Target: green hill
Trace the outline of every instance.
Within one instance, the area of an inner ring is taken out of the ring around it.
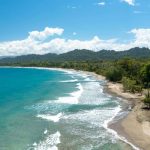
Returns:
[[[23,63],[30,63],[35,62],[33,63],[40,62],[45,62],[45,61],[50,62],[54,62],[73,61],[91,61],[110,60],[117,60],[125,57],[134,58],[139,58],[143,59],[146,58],[150,58],[150,50],[147,48],[140,48],[136,47],[129,50],[123,51],[105,50],[103,50],[96,52],[84,49],[82,50],[74,50],[66,53],[60,54],[54,54],[50,53],[42,55],[34,55],[36,54],[18,56],[16,57],[9,57],[0,59],[0,64],[2,65],[6,64]]]

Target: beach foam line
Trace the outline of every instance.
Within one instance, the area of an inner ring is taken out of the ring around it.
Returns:
[[[108,126],[111,121],[113,121],[113,120],[118,114],[121,110],[121,106],[119,105],[115,110],[114,116],[113,117],[109,119],[104,122],[103,126],[107,131],[111,133],[117,138],[131,146],[132,148],[136,150],[140,150],[140,149],[130,142],[124,137],[119,135],[118,134],[115,130],[109,128]]]
[[[47,128],[46,130],[45,128],[44,134],[47,134],[48,132]]]
[[[85,78],[90,77],[88,76],[91,76],[86,73],[83,72],[85,71],[77,71],[73,69],[69,69],[59,68],[54,68],[40,67],[17,67],[20,68],[30,68],[35,69],[39,69],[43,70],[41,69],[45,70],[43,69],[47,70],[51,70],[54,71],[52,70],[57,71],[61,71],[65,73],[72,75],[70,76],[74,75],[79,76]]]
[[[57,131],[57,132],[46,137],[47,138],[43,141],[40,141],[38,144],[36,143],[33,144],[34,148],[34,150],[58,150],[57,145],[62,142],[60,140],[61,135],[59,131]]]
[[[32,68],[38,69],[42,69],[54,71],[60,71],[71,75],[76,73],[76,71],[74,70],[65,69],[61,68],[54,68],[40,67],[34,67]]]
[[[81,95],[83,91],[83,87],[82,87],[81,83],[77,83],[77,88],[80,90],[78,91],[73,92],[69,95],[72,95],[74,97],[79,98]]]
[[[81,83],[77,83],[77,88],[80,90],[76,91],[75,91],[69,94],[71,96],[63,97],[59,97],[58,100],[55,101],[55,103],[59,103],[70,104],[78,104],[79,103],[79,99],[83,91],[83,87],[82,87]]]
[[[67,80],[61,81],[59,82],[66,83],[77,82],[79,80],[75,79],[73,80]]]
[[[60,71],[64,73],[70,74],[72,78],[75,78],[75,76],[79,76],[85,78],[85,79],[94,75],[90,75],[85,71],[80,71],[73,69],[60,68],[56,68],[55,66],[55,68],[41,67],[29,67],[15,66],[1,66],[4,68],[27,68],[31,69],[29,68],[34,69],[47,70],[56,71]]]
[[[84,81],[93,82],[98,82],[96,80],[92,79],[91,79],[88,77],[84,79]]]
[[[83,78],[85,78],[85,80],[86,82],[86,77],[87,78],[91,76],[92,75],[90,75],[83,71],[79,71],[72,69],[57,68],[53,68],[43,67],[18,67],[20,66],[16,67],[13,67],[9,66],[12,68],[29,68],[34,69],[47,70],[56,71],[60,71],[64,73],[68,74],[73,78],[75,78],[75,76],[79,76]],[[87,79],[87,81],[88,80],[90,79]]]
[[[36,116],[39,118],[43,118],[41,119],[49,120],[55,122],[59,122],[60,118],[61,120],[62,113],[60,113],[56,115],[44,114],[40,114]]]
[[[14,67],[10,66],[10,68],[25,68],[29,69],[27,68],[31,69],[29,68],[34,69],[47,70],[56,71],[60,71],[71,75],[76,73],[77,71],[69,69],[58,68],[54,68],[42,67],[23,67],[19,66],[15,67],[17,66]],[[6,67],[9,68],[9,66]]]

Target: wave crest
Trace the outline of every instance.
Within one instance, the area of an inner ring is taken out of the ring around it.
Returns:
[[[61,135],[59,131],[57,131],[57,132],[48,136],[44,141],[40,141],[38,144],[36,143],[33,144],[34,148],[34,150],[58,150],[57,145],[62,142],[60,142],[60,137]]]
[[[39,118],[40,118],[48,120],[55,122],[59,122],[60,119],[62,115],[62,113],[60,113],[56,115],[44,114],[40,114],[36,116]]]

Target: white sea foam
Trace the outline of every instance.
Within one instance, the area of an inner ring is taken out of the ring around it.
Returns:
[[[66,83],[77,82],[79,80],[75,79],[73,80],[67,80],[61,81],[59,82]]]
[[[110,131],[110,128],[108,128],[108,124],[112,121],[121,110],[120,104],[117,108],[116,106],[116,109],[114,111],[114,115],[110,118],[104,122],[103,127],[109,131]]]
[[[44,141],[40,141],[37,145],[37,143],[33,143],[35,144],[32,146],[34,146],[34,150],[58,150],[57,146],[60,142],[61,144],[60,139],[61,135],[59,131],[55,132],[57,133],[52,134],[47,137],[46,138]]]
[[[62,113],[60,113],[56,115],[45,114],[41,114],[37,115],[37,117],[48,120],[55,122],[59,122],[60,119],[62,115]]]
[[[48,132],[47,128],[44,132],[44,134],[47,134]]]
[[[110,109],[109,108],[106,108],[102,109],[97,109],[91,110],[81,111],[77,113],[68,115],[63,117],[63,118],[68,120],[65,120],[70,122],[71,120],[75,120],[75,122],[79,121],[83,122],[87,122],[87,126],[97,127],[101,128],[99,127],[103,127],[104,120],[108,119],[106,118],[111,118],[111,116],[115,113],[116,109],[115,111],[114,108]]]
[[[83,91],[83,87],[82,87],[81,83],[77,83],[78,87],[76,87],[80,90],[70,93],[70,96],[64,97],[59,97],[58,100],[54,101],[57,103],[61,103],[72,104],[78,104],[79,103],[79,99]]]
[[[81,85],[83,85],[84,91],[81,97],[80,103],[81,102],[83,104],[88,104],[97,105],[102,104],[108,102],[106,101],[110,99],[103,93],[103,87],[98,83],[100,82],[85,82]]]
[[[112,117],[104,122],[103,126],[107,131],[111,133],[117,138],[121,140],[130,145],[133,149],[137,150],[141,150],[140,149],[128,141],[125,137],[118,135],[118,133],[114,130],[109,128],[108,126],[111,121],[116,117],[121,110],[120,104],[115,110],[113,117]]]
[[[70,95],[72,95],[74,97],[79,98],[81,95],[83,91],[83,87],[82,87],[81,83],[77,83],[77,87],[78,85],[77,89],[78,87],[79,91],[72,92]]]
[[[88,77],[83,80],[85,81],[94,82],[97,81]]]
[[[69,74],[73,74],[77,72],[77,71],[69,69],[58,68],[54,68],[42,67],[12,67],[15,68],[28,68],[35,69],[46,70],[59,71]]]
[[[121,107],[119,106],[114,109],[115,108],[113,108],[109,110],[106,109],[102,110],[97,109],[99,110],[94,109],[96,110],[87,111],[83,111],[76,114],[71,114],[67,116],[64,117],[64,120],[65,118],[67,122],[70,122],[74,120],[76,122],[78,121],[87,122],[87,126],[91,127],[93,128],[97,126],[98,127],[104,127],[107,131],[113,135],[114,135],[115,138],[112,139],[112,141],[116,139],[119,139],[123,141],[129,145],[134,149],[136,150],[140,150],[140,149],[131,143],[125,138],[121,136],[118,135],[117,132],[109,128],[108,129],[108,124],[114,119],[121,110]],[[103,136],[106,137],[106,135],[102,133],[98,134],[100,135],[95,135],[101,137]],[[104,120],[107,119],[105,118],[109,118],[109,119],[105,121]],[[86,139],[88,137],[87,133],[86,135]],[[89,135],[89,139],[90,137],[92,135]],[[104,122],[103,124],[103,120],[104,121]],[[79,132],[78,134],[80,134]]]

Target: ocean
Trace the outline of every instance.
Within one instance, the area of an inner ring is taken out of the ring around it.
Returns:
[[[96,79],[92,76],[74,71],[70,71],[58,69],[34,68],[21,68],[1,67],[0,70],[0,150],[133,150],[131,146],[120,140],[118,135],[107,127],[109,122],[119,113],[122,108],[122,101],[118,98],[109,94],[104,91],[104,86],[106,81]]]

